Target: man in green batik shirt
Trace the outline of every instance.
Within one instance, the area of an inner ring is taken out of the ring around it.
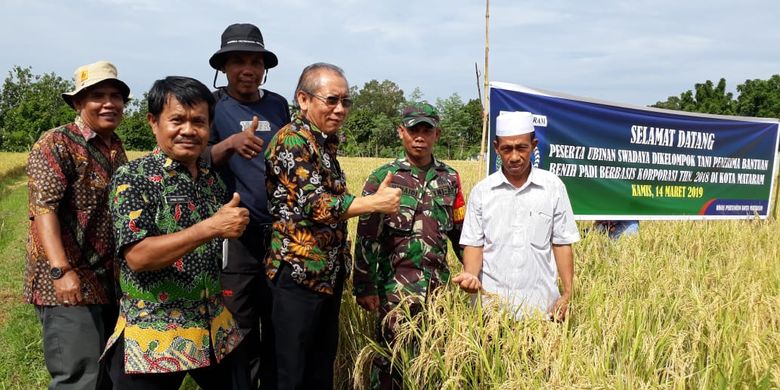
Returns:
[[[402,123],[397,130],[405,150],[404,156],[377,169],[368,178],[363,191],[364,196],[375,193],[388,172],[394,177],[391,186],[402,190],[400,212],[388,215],[374,213],[361,216],[357,233],[353,290],[359,305],[369,311],[378,311],[376,338],[379,342],[393,343],[395,319],[384,320],[406,295],[414,300],[412,308],[416,312],[434,289],[449,282],[450,274],[447,259],[447,237],[453,244],[457,257],[461,258],[462,251],[458,245],[465,209],[465,205],[458,173],[452,168],[433,157],[433,148],[441,133],[438,113],[434,107],[425,102],[413,103],[404,109]],[[371,378],[373,388],[388,389],[401,388],[402,379],[399,371],[391,372],[390,362],[383,358],[376,358],[373,363]]]
[[[105,357],[115,389],[178,389],[187,373],[204,389],[243,389],[249,387],[249,374],[237,347],[243,337],[231,314],[222,302],[220,279],[222,264],[222,239],[240,237],[249,221],[248,209],[238,207],[241,199],[237,193],[227,202],[224,184],[201,156],[207,145],[215,104],[213,96],[205,85],[191,78],[170,76],[154,83],[148,94],[148,120],[158,144],[152,153],[119,168],[112,180],[109,206],[114,223],[114,232],[122,292],[119,317],[114,334],[108,342]]]

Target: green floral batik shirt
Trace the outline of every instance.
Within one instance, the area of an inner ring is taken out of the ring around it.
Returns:
[[[337,159],[338,139],[336,135],[326,135],[302,117],[297,117],[274,136],[266,151],[266,172],[269,209],[274,221],[269,253],[266,259],[266,273],[272,280],[283,261],[292,267],[291,275],[297,283],[318,292],[332,294],[339,274],[346,274],[351,266],[350,246],[347,241],[347,223],[339,219],[354,201],[354,196],[348,193],[346,179]]]
[[[109,202],[113,220],[120,271],[121,297],[119,319],[106,351],[124,331],[125,347],[125,372],[130,373],[156,373],[184,371],[212,365],[209,353],[211,348],[218,362],[238,345],[242,337],[232,316],[223,304],[219,279],[222,260],[220,239],[212,239],[167,267],[159,270],[134,272],[129,267],[122,254],[125,247],[149,237],[174,233],[192,226],[214,214],[221,206],[226,197],[224,184],[203,162],[199,162],[197,178],[193,179],[185,166],[169,158],[158,148],[151,153],[120,168],[112,180]]]

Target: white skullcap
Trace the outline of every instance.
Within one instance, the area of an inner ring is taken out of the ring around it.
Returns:
[[[533,116],[530,112],[510,111],[500,111],[500,112],[496,120],[496,136],[511,136],[527,134],[533,132],[534,132],[533,120]]]

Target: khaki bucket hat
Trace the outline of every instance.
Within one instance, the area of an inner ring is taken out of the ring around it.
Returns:
[[[78,67],[74,73],[75,91],[62,93],[62,97],[68,105],[75,109],[72,98],[85,89],[104,81],[111,80],[116,82],[122,93],[125,103],[131,98],[130,94],[130,90],[127,84],[117,78],[118,74],[117,69],[113,64],[107,61],[100,61],[89,64]]]

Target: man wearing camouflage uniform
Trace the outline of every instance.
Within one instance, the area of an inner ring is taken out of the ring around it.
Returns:
[[[357,234],[353,290],[359,305],[369,311],[379,311],[376,339],[381,343],[392,343],[395,337],[393,330],[396,321],[390,312],[403,299],[413,299],[412,310],[416,313],[433,290],[449,281],[450,273],[447,261],[447,236],[453,244],[457,258],[461,259],[462,251],[458,244],[465,212],[465,205],[458,173],[452,168],[433,157],[433,148],[441,133],[438,112],[429,103],[413,103],[404,109],[402,122],[397,131],[405,150],[405,156],[376,169],[368,178],[363,190],[363,196],[373,194],[389,171],[393,176],[391,186],[402,190],[400,211],[394,215],[367,214],[360,217]],[[393,389],[402,387],[401,373],[392,368],[388,359],[377,357],[373,363],[371,378],[372,388]]]

